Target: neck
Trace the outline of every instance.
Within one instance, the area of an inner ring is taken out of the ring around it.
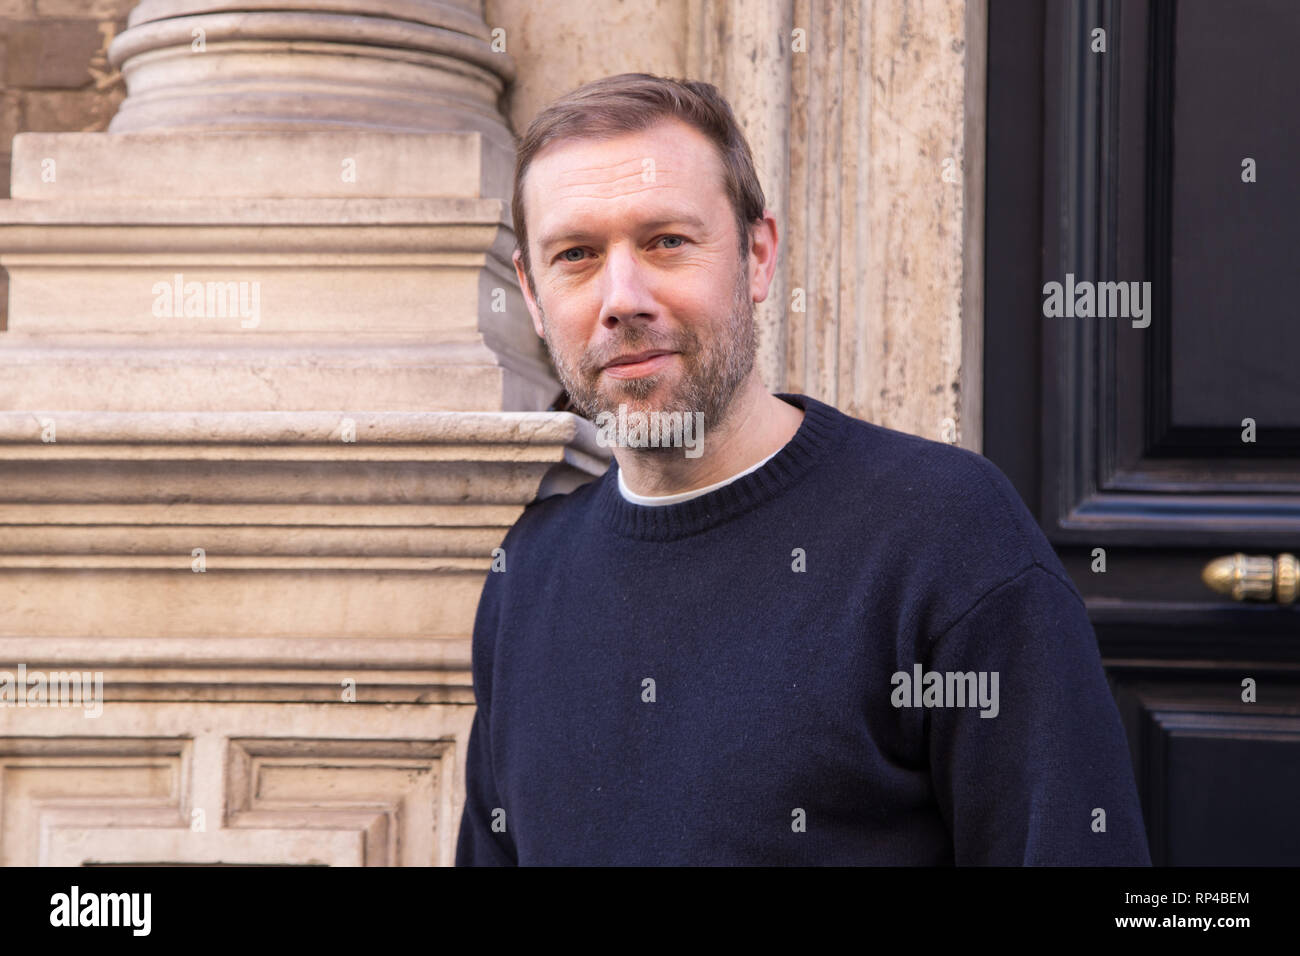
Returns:
[[[689,459],[677,449],[614,448],[614,454],[626,485],[633,493],[649,496],[671,495],[694,490],[723,480],[748,468],[782,448],[798,430],[805,412],[767,392],[755,370],[737,391],[722,421],[714,424],[706,422],[702,455]]]

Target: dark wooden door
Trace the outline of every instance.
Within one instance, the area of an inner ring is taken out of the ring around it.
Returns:
[[[1300,602],[1288,604],[1292,566],[1278,554],[1300,555],[1300,5],[1292,0],[1070,0],[994,0],[990,3],[984,453],[1011,477],[1054,544],[1088,603],[1135,762],[1153,858],[1156,865],[1298,865],[1300,855]],[[1259,557],[1261,593],[1281,575],[1264,600],[1240,600],[1207,587],[1202,572],[1210,561],[1235,553]],[[1093,282],[1092,302],[1080,291],[1071,314],[1057,314],[1051,282],[1070,288]],[[1147,292],[1144,314],[1115,285],[1130,293]]]

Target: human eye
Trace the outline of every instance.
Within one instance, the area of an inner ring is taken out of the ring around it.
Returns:
[[[660,237],[659,241],[675,239],[684,244],[688,241],[683,237],[679,235],[667,235]],[[670,248],[677,249],[683,247],[680,245],[669,247]]]
[[[576,263],[582,261],[582,258],[585,258],[585,251],[580,247],[573,247],[563,251],[556,256],[556,261],[560,261],[570,263]],[[572,252],[580,252],[581,258],[575,259],[566,257]]]

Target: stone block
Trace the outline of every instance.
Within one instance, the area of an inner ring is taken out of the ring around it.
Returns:
[[[91,87],[80,90],[22,90],[21,95],[21,128],[26,131],[78,131],[82,132],[101,131],[107,128],[124,95],[120,87],[101,93]]]
[[[511,196],[514,155],[480,133],[394,133],[351,131],[303,132],[279,131],[183,131],[107,135],[23,132],[14,142],[17,176],[13,184],[13,198],[47,199],[176,198],[235,199],[405,197],[505,198]],[[46,160],[54,160],[59,174],[53,184],[41,174]],[[4,133],[4,115],[0,112],[0,133]],[[18,131],[15,109],[12,135]]]
[[[79,89],[92,81],[89,67],[92,59],[103,45],[103,37],[95,21],[87,19],[43,19],[11,21],[8,25],[6,40],[7,53],[4,77],[7,86],[31,89]]]

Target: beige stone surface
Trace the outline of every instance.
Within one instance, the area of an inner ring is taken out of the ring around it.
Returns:
[[[175,129],[284,129],[476,130],[509,148],[511,139],[496,104],[515,73],[511,56],[494,50],[477,6],[415,0],[390,5],[376,2],[209,3],[198,0],[163,0],[140,4],[131,14],[128,29],[112,40],[108,61],[123,72],[129,93],[110,128],[114,132]]]
[[[353,408],[394,411],[545,408],[560,390],[543,345],[533,331],[509,261],[514,242],[503,198],[513,158],[479,134],[221,133],[24,135],[15,138],[14,200],[0,202],[0,262],[9,277],[8,330],[0,340],[0,407],[161,411]]]
[[[499,198],[511,195],[514,153],[478,133],[455,132],[417,134],[370,131],[285,132],[229,131],[171,131],[104,136],[70,133],[24,133],[13,139],[14,165],[10,196],[16,199],[262,199],[413,197]]]
[[[472,412],[499,404],[511,408],[541,407],[554,393],[555,386],[522,375],[508,374],[496,355],[480,344],[423,348],[416,345],[387,344],[310,348],[176,348],[122,345],[110,349],[23,343],[13,333],[0,350],[0,401],[8,405],[31,404],[42,410],[104,409],[114,411],[256,411],[268,408],[306,411],[330,407],[387,412],[409,411],[420,407]]]
[[[791,55],[790,194],[801,198],[790,206],[787,259],[789,288],[804,290],[807,311],[788,311],[786,384],[832,402],[850,414],[932,439],[944,439],[946,425],[954,426],[960,445],[980,448],[978,395],[982,386],[982,196],[984,3],[980,0],[795,5],[794,27],[805,31],[807,53]]]
[[[481,0],[140,0],[132,5],[129,22],[132,27],[145,23],[191,16],[211,12],[298,11],[310,13],[344,14],[352,16],[387,17],[400,21],[441,27],[474,36],[487,37],[481,14]]]
[[[15,20],[2,24],[5,54],[4,83],[9,86],[30,88],[77,89],[91,80],[88,65],[101,44],[102,37],[93,19]]]
[[[923,0],[914,3],[872,3],[867,31],[870,66],[866,87],[871,93],[864,156],[870,156],[866,180],[866,315],[853,339],[865,348],[866,368],[853,376],[852,401],[845,403],[884,423],[934,439],[940,438],[944,419],[955,419],[963,446],[980,448],[979,420],[969,414],[983,384],[976,340],[982,337],[982,303],[970,294],[982,285],[982,216],[970,215],[983,191],[983,71],[970,68],[983,63],[983,0]],[[956,172],[954,182],[943,179],[946,160]]]
[[[590,423],[567,413],[179,413],[5,412],[0,420],[0,668],[11,681],[20,673],[97,675],[99,695],[57,707],[0,705],[0,865],[175,863],[444,865],[452,863],[464,789],[464,754],[473,713],[469,639],[478,595],[502,537],[532,497],[565,491],[603,471],[609,459]]]
[[[140,414],[29,412],[0,414],[0,466],[7,478],[0,493],[0,635],[29,639],[27,654],[39,654],[43,642],[82,638],[153,641],[154,652],[210,637],[302,640],[460,639],[466,652],[477,599],[497,544],[534,495],[563,491],[602,472],[609,461],[590,423],[568,413],[358,413]]]
[[[133,0],[34,0],[36,14],[41,17],[85,17],[94,19],[125,22],[128,14],[138,4]]]
[[[532,119],[549,102],[580,84],[612,74],[639,72],[680,76],[686,71],[686,40],[690,27],[689,8],[685,0],[640,0],[634,3],[592,3],[587,0],[483,0],[487,27],[505,29],[506,51],[516,64],[517,80],[507,89],[505,111],[514,133],[521,136]]]
[[[94,92],[93,87],[82,89],[31,89],[21,91],[22,129],[34,131],[53,130],[82,131],[98,131],[106,128],[123,98],[121,87],[108,89],[101,95]]]
[[[0,708],[0,865],[77,865],[138,863],[388,865],[447,865],[452,862],[463,795],[464,753],[474,709],[470,706],[370,705],[360,691],[356,703],[278,704],[108,701],[98,718],[87,718],[79,708]]]

